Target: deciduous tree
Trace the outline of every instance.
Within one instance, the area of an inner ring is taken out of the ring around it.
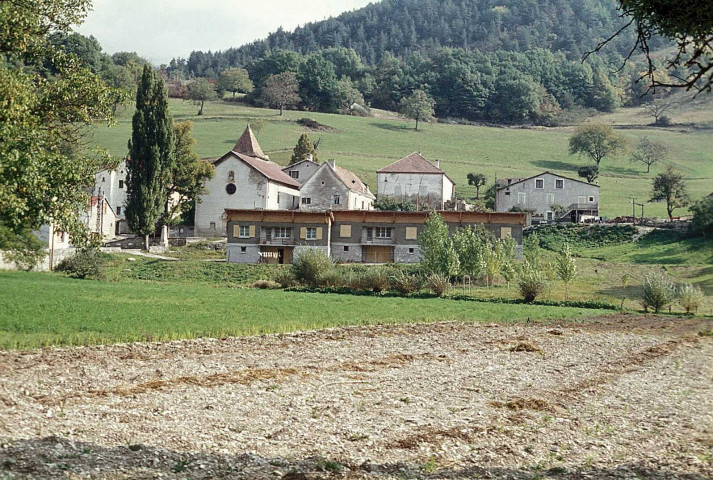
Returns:
[[[601,161],[604,157],[617,154],[626,150],[627,143],[625,138],[621,135],[615,132],[613,128],[609,125],[595,124],[587,124],[577,127],[573,135],[569,138],[569,153],[583,155],[589,158],[595,162],[598,168]]]
[[[166,92],[163,82],[150,65],[144,65],[142,78],[137,90],[136,107],[132,122],[132,137],[128,144],[129,156],[127,163],[127,196],[125,213],[128,225],[133,232],[144,236],[145,250],[149,248],[149,235],[154,232],[156,224],[164,212],[171,178],[175,163],[175,140],[172,119],[169,113]]]
[[[442,274],[448,276],[452,276],[457,275],[460,267],[457,253],[453,247],[448,228],[443,218],[437,212],[431,212],[428,217],[423,230],[418,239],[422,255],[422,260],[421,264],[425,272],[433,274]]]
[[[198,113],[199,116],[203,114],[204,104],[207,101],[218,99],[215,85],[205,78],[198,78],[188,86],[188,98],[192,100],[200,106]]]
[[[298,83],[294,72],[284,72],[282,73],[268,76],[265,80],[262,89],[262,98],[265,103],[274,108],[279,108],[281,117],[283,114],[283,109],[294,106],[300,102],[300,97],[298,93]]]
[[[46,37],[49,32],[69,33],[71,25],[81,23],[90,7],[89,0],[38,0],[31,2],[0,1],[0,123],[0,250],[16,252],[28,259],[26,248],[34,250],[38,247],[29,241],[28,232],[38,229],[42,224],[53,223],[57,230],[68,232],[74,245],[83,245],[89,238],[86,227],[75,213],[85,210],[88,200],[86,190],[93,182],[95,174],[103,164],[114,165],[116,161],[85,149],[80,141],[80,125],[112,121],[112,106],[115,93],[77,59],[52,45]],[[54,75],[47,75],[46,62],[50,59]]]
[[[599,172],[599,168],[596,166],[585,166],[578,169],[578,176],[586,179],[588,183],[592,183],[598,178]]]
[[[640,162],[647,166],[647,173],[649,173],[651,165],[664,161],[667,157],[668,149],[665,144],[659,141],[643,137],[640,140],[631,158],[632,162]]]
[[[557,257],[555,263],[556,272],[559,279],[563,281],[565,285],[565,300],[568,300],[568,287],[570,283],[577,276],[576,262],[570,248],[569,244],[566,244],[562,252]]]
[[[247,70],[240,68],[229,68],[221,73],[217,84],[218,90],[232,92],[234,98],[237,92],[248,93],[253,91],[254,87],[253,83],[250,79]]]
[[[418,130],[418,125],[419,121],[429,122],[433,118],[435,102],[427,93],[422,90],[415,90],[412,95],[403,99],[401,103],[401,113],[416,121],[415,130]]]
[[[713,195],[710,195],[692,205],[690,209],[693,215],[692,222],[692,227],[695,232],[709,238],[713,238]]]
[[[651,201],[665,201],[668,217],[672,220],[672,213],[674,209],[687,206],[690,200],[687,191],[684,176],[669,166],[664,172],[658,174],[653,181],[653,188]]]
[[[480,188],[486,184],[487,180],[486,175],[479,173],[469,173],[467,176],[468,184],[474,186],[476,190],[476,199],[479,199],[479,192]]]

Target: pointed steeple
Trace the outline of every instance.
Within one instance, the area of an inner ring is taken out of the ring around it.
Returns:
[[[251,129],[249,123],[245,130],[232,150],[237,153],[259,158],[265,160],[269,160],[269,156],[265,155],[258,143]]]

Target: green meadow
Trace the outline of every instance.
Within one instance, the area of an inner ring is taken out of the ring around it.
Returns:
[[[415,322],[459,321],[466,322],[522,322],[529,316],[532,320],[553,319],[568,319],[605,313],[601,310],[559,307],[499,304],[427,298],[372,297],[233,288],[207,283],[156,283],[135,281],[111,282],[72,279],[52,274],[20,272],[0,272],[0,348],[23,349],[54,345],[76,345],[139,341],[153,341],[189,338],[234,336],[285,332],[352,325],[397,324]]]
[[[360,117],[286,110],[282,117],[275,110],[252,108],[236,103],[222,101],[206,103],[204,116],[196,116],[197,106],[191,102],[172,99],[169,106],[176,121],[192,120],[197,141],[196,151],[203,157],[218,157],[231,149],[248,122],[258,119],[264,120],[264,127],[257,136],[261,146],[276,163],[286,164],[300,134],[307,130],[313,140],[320,139],[319,159],[335,159],[338,164],[355,172],[375,190],[376,170],[417,150],[430,160],[440,159],[443,170],[456,182],[457,196],[474,197],[474,190],[467,185],[466,175],[470,172],[481,172],[487,175],[491,184],[494,178],[530,176],[548,170],[576,178],[576,169],[587,161],[567,153],[567,144],[573,128],[505,128],[434,123],[421,126],[415,131],[413,122],[388,116]],[[640,126],[619,129],[633,144],[641,137],[646,136],[664,141],[671,149],[670,163],[686,175],[691,197],[697,199],[713,191],[713,134],[711,130],[686,127],[653,128]],[[605,158],[602,163],[600,212],[607,217],[631,214],[631,199],[649,200],[652,178],[665,167],[656,164],[648,175],[640,165],[631,163],[628,156]],[[125,156],[131,129],[131,108],[125,107],[119,112],[117,125],[110,128],[99,127],[92,130],[88,141],[107,148],[112,155]],[[307,116],[332,128],[327,131],[309,131],[295,121]],[[647,203],[644,215],[665,217],[665,206],[660,203]],[[686,209],[678,209],[675,214],[686,214]]]

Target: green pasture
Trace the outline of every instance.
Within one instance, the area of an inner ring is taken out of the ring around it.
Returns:
[[[475,191],[467,185],[466,175],[470,172],[481,172],[491,178],[531,176],[547,169],[574,178],[578,167],[587,161],[567,154],[567,143],[573,128],[508,128],[442,124],[427,124],[414,131],[414,122],[388,117],[359,117],[287,110],[282,117],[274,110],[247,107],[238,103],[221,101],[207,103],[204,116],[196,116],[197,108],[192,102],[172,99],[169,106],[176,121],[190,120],[194,123],[198,154],[204,157],[218,157],[231,149],[248,122],[258,119],[264,120],[264,126],[257,136],[261,146],[276,163],[286,164],[299,135],[307,129],[295,121],[306,116],[332,128],[327,131],[308,131],[313,140],[322,139],[319,149],[320,160],[335,159],[337,163],[355,172],[376,191],[376,170],[417,150],[430,160],[440,159],[443,170],[457,183],[456,193],[462,197],[472,197]],[[695,200],[713,191],[713,134],[710,130],[673,127],[665,128],[639,127],[619,130],[634,143],[641,137],[648,136],[665,142],[671,149],[670,163],[687,175],[691,195]],[[649,199],[652,179],[664,166],[654,166],[648,175],[640,165],[632,164],[626,156],[616,158],[605,158],[602,163],[601,190],[601,213],[609,217],[631,214],[631,197],[640,201]],[[88,141],[107,148],[112,155],[125,156],[131,129],[131,108],[125,106],[119,113],[118,124],[111,128],[97,127],[90,132]],[[644,215],[665,217],[665,206],[660,203],[647,203]],[[684,208],[674,214],[686,214]]]
[[[0,348],[33,348],[51,345],[76,345],[121,342],[260,334],[352,325],[364,325],[448,321],[479,322],[519,322],[527,319],[568,319],[605,313],[606,311],[574,308],[481,303],[433,298],[419,299],[341,295],[232,288],[204,283],[105,282],[93,280],[77,280],[50,274],[0,271]]]

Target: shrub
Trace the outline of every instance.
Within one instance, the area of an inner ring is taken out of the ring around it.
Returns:
[[[88,278],[102,278],[104,268],[105,260],[101,253],[96,249],[80,249],[70,256],[62,260],[55,268],[56,271],[62,272],[71,277],[83,279]]]
[[[262,289],[276,289],[281,287],[281,285],[277,282],[270,280],[260,280],[256,281],[251,284],[251,288]]]
[[[319,277],[333,267],[333,263],[327,255],[320,250],[315,249],[311,249],[306,251],[301,252],[293,262],[292,271],[297,281],[303,284],[311,286],[317,286]]]
[[[392,276],[391,280],[392,288],[402,294],[407,295],[418,291],[421,287],[421,278],[415,275],[409,274],[403,271],[398,271]]]
[[[447,292],[449,287],[451,286],[449,278],[446,275],[435,273],[429,275],[426,279],[426,283],[428,288],[439,297],[443,297]]]
[[[539,296],[544,293],[548,286],[548,282],[546,274],[540,269],[534,268],[526,262],[523,266],[518,282],[519,291],[525,302],[530,303],[534,301]]]
[[[276,276],[275,274],[274,280],[283,288],[287,288],[291,287],[296,284],[296,280],[294,274],[290,271],[286,269],[281,269]]]
[[[381,267],[372,267],[364,274],[370,286],[372,291],[377,292],[381,292],[388,291],[390,287],[390,280],[389,275],[385,268]]]
[[[678,294],[679,299],[679,303],[686,313],[687,314],[695,314],[702,302],[704,296],[700,288],[691,284],[684,284],[680,286]]]
[[[672,123],[672,118],[666,115],[661,115],[661,117],[660,115],[655,123],[655,125],[662,126],[670,126]]]
[[[317,285],[321,287],[341,287],[346,285],[345,281],[344,276],[341,271],[337,268],[332,267],[325,271],[319,274],[317,280]]]
[[[651,272],[644,277],[640,298],[641,303],[646,312],[649,308],[653,308],[656,314],[663,308],[673,302],[676,296],[676,286],[664,273],[656,272]]]

